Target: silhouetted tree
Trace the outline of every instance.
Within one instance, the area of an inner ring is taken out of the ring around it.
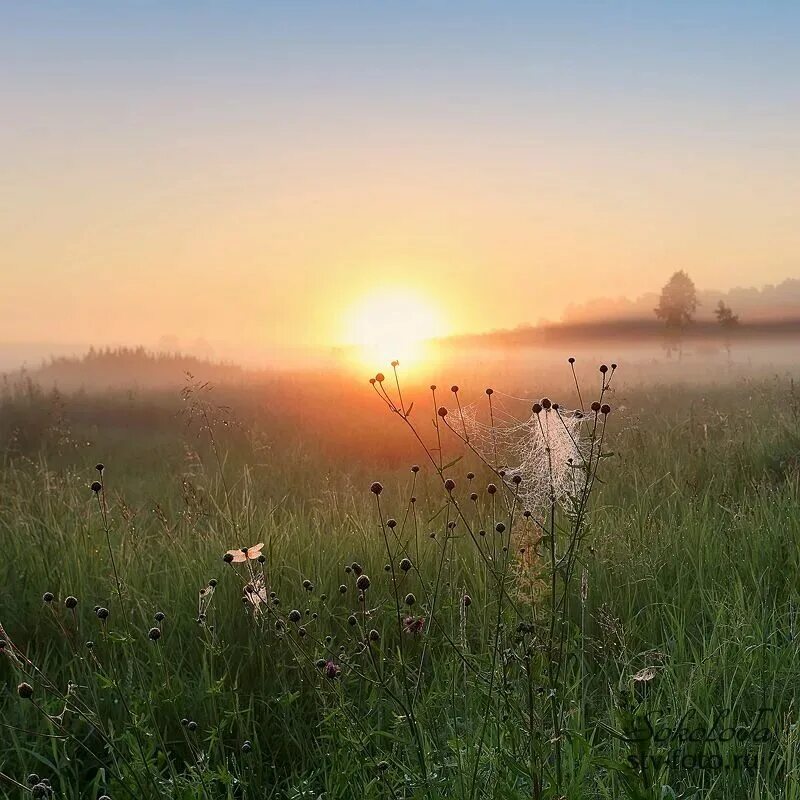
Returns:
[[[667,333],[666,343],[668,358],[673,350],[677,350],[680,359],[682,355],[682,341],[685,328],[691,323],[698,304],[695,286],[688,274],[682,270],[674,273],[662,289],[658,306],[654,310],[657,317],[665,322]]]
[[[731,359],[731,348],[733,335],[739,323],[739,318],[723,300],[720,300],[715,310],[715,315],[723,333],[723,340],[726,351],[729,364]]]

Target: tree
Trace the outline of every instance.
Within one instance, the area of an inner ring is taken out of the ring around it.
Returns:
[[[688,274],[682,270],[674,273],[667,283],[662,289],[658,306],[654,310],[657,317],[665,322],[667,335],[666,340],[667,353],[669,358],[673,350],[677,350],[680,359],[682,355],[682,341],[685,328],[691,323],[698,304],[695,286]]]
[[[739,324],[739,318],[723,300],[720,300],[715,310],[715,315],[723,333],[723,339],[729,364],[731,359],[731,347],[733,335]]]

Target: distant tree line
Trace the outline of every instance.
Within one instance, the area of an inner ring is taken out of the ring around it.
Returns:
[[[696,288],[693,281],[685,271],[681,270],[674,273],[661,290],[659,304],[654,310],[656,317],[665,323],[665,346],[668,358],[677,351],[678,359],[682,359],[682,348],[686,329],[693,323],[698,304]],[[731,355],[732,340],[739,323],[739,317],[724,301],[720,299],[714,313],[723,335],[723,340],[729,362]]]

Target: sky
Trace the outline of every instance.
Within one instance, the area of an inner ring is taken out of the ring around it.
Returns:
[[[0,343],[142,343],[207,341],[220,352],[268,353],[341,344],[370,325],[370,309],[385,307],[419,317],[433,334],[480,331],[559,317],[566,306],[600,296],[633,296],[658,289],[675,269],[686,269],[701,289],[761,285],[800,275],[800,4],[784,2],[525,2],[105,2],[46,2],[5,4],[0,27]]]

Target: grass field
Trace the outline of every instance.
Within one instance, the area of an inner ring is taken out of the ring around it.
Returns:
[[[343,391],[307,384],[192,392],[54,396],[31,387],[6,391],[1,411],[0,530],[3,546],[0,622],[5,630],[0,763],[6,797],[49,796],[68,798],[489,798],[800,798],[800,733],[796,698],[800,689],[800,394],[788,375],[703,385],[614,383],[604,395],[613,408],[592,443],[596,478],[578,513],[561,500],[525,518],[509,483],[443,427],[445,455],[428,457],[400,415],[389,413],[367,384]],[[411,389],[418,429],[429,448],[435,447],[434,407],[424,391]],[[264,559],[226,565],[224,552],[262,542]],[[599,393],[599,379],[582,386],[587,404]],[[554,394],[578,402],[567,381]],[[369,588],[358,588],[359,573],[369,576]]]

